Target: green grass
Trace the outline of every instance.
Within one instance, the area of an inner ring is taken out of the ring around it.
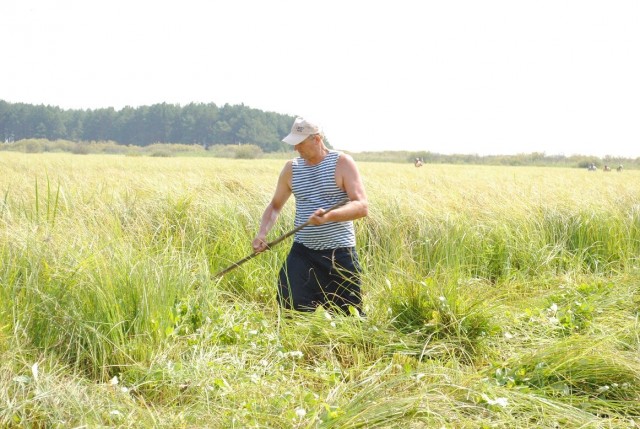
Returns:
[[[640,183],[637,171],[606,174],[559,168],[461,166],[359,163],[370,201],[370,216],[356,222],[363,277],[365,317],[337,315],[322,309],[308,315],[280,312],[275,297],[275,279],[289,247],[287,241],[216,280],[210,276],[250,253],[250,244],[284,161],[280,160],[228,160],[192,157],[132,157],[119,155],[23,154],[6,152],[0,162],[0,427],[110,427],[491,428],[625,428],[640,425],[640,294],[637,287],[640,276]],[[270,236],[276,237],[292,228],[293,208],[289,202]]]

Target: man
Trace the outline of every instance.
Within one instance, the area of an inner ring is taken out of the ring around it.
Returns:
[[[255,253],[266,250],[266,237],[290,195],[294,194],[296,203],[295,226],[309,221],[310,224],[296,233],[292,247],[279,273],[278,299],[282,307],[302,311],[312,311],[320,305],[329,307],[336,306],[349,315],[349,306],[361,311],[360,268],[355,243],[354,220],[368,215],[368,203],[363,184],[354,160],[347,154],[327,149],[324,143],[322,131],[318,125],[303,118],[297,117],[290,132],[282,141],[292,145],[300,156],[286,163],[280,174],[273,197],[264,212],[259,230],[252,244]],[[325,211],[345,198],[349,200],[346,204],[328,212]]]

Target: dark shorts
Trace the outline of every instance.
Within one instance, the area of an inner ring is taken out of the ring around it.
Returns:
[[[288,309],[294,309],[300,311],[312,311],[320,305],[329,307],[336,306],[348,314],[348,309],[350,305],[361,311],[360,267],[356,250],[352,248],[342,248],[323,250],[313,250],[295,241],[280,271],[278,297],[281,306]]]

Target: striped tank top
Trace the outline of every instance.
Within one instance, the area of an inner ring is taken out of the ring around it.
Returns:
[[[323,160],[315,165],[309,165],[300,157],[293,159],[292,164],[292,189],[296,202],[295,226],[301,225],[306,222],[314,211],[320,208],[327,209],[339,202],[347,196],[346,192],[341,189],[336,185],[335,174],[337,162],[340,155],[337,151],[330,150]],[[314,250],[321,250],[355,246],[355,234],[353,220],[343,222],[331,222],[321,225],[310,225],[297,232],[294,237],[294,241]]]

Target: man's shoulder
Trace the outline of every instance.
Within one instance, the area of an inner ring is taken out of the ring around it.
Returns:
[[[338,155],[338,165],[343,164],[348,164],[350,165],[354,163],[354,159],[353,158],[350,154],[343,152],[339,151],[335,151]]]
[[[287,160],[285,164],[282,169],[281,174],[286,174],[290,175],[292,171],[295,160]]]

